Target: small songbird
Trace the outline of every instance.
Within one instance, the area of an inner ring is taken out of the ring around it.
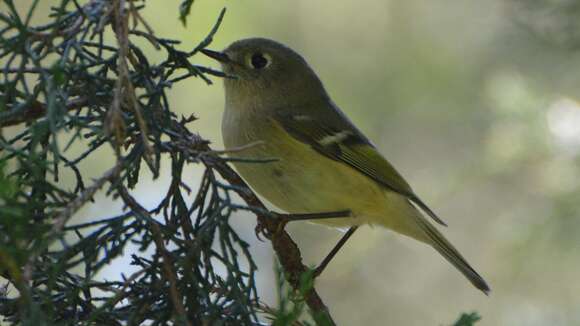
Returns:
[[[260,164],[243,162],[235,162],[235,168],[254,190],[277,207],[289,213],[319,213],[349,210],[353,217],[313,220],[313,222],[341,228],[366,224],[379,225],[432,246],[462,273],[477,288],[487,294],[491,290],[484,280],[468,263],[454,247],[427,219],[425,215],[444,225],[437,215],[419,198],[406,181],[332,101],[320,80],[301,55],[284,45],[265,38],[250,38],[235,42],[221,52],[204,49],[203,53],[219,61],[225,74],[233,77],[224,79],[225,91],[225,110],[222,123],[223,138],[226,149],[244,148],[244,157],[259,159],[278,159],[273,162]]]

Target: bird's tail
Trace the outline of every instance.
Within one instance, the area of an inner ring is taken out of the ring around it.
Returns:
[[[428,243],[435,249],[463,274],[474,286],[483,292],[488,295],[491,290],[483,278],[477,273],[454,247],[432,224],[423,217],[418,214],[415,217],[417,224],[424,233],[428,239]]]

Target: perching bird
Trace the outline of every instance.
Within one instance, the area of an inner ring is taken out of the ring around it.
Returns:
[[[313,222],[341,228],[366,224],[382,226],[432,246],[462,273],[477,288],[487,294],[490,290],[483,278],[475,271],[454,247],[427,219],[425,215],[439,223],[444,224],[437,216],[415,193],[407,182],[340,110],[330,98],[320,80],[302,56],[284,45],[265,38],[251,38],[235,42],[221,52],[201,50],[207,55],[219,61],[225,73],[234,77],[224,79],[225,91],[225,111],[222,123],[222,132],[226,149],[238,148],[253,143],[262,142],[244,149],[244,157],[259,159],[277,158],[275,162],[261,164],[237,162],[234,167],[256,192],[281,209],[291,213],[319,213],[349,210],[353,217],[313,220]]]

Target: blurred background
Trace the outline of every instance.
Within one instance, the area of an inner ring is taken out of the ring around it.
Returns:
[[[478,325],[580,325],[580,135],[580,2],[571,0],[501,1],[416,0],[398,1],[372,0],[275,2],[264,0],[232,1],[196,1],[185,28],[178,22],[178,0],[149,2],[143,16],[160,36],[182,40],[182,50],[189,50],[206,35],[224,5],[229,10],[212,46],[217,50],[242,37],[262,36],[276,39],[299,51],[317,72],[334,100],[412,184],[417,193],[450,225],[443,231],[493,287],[489,298],[479,292],[432,249],[383,229],[364,227],[358,231],[317,281],[317,287],[339,325],[448,325],[463,312],[477,311],[484,317]],[[193,78],[174,87],[171,94],[173,109],[186,116],[193,112],[201,119],[189,127],[213,142],[213,148],[222,148],[220,128],[224,92],[218,79],[213,87]],[[250,244],[260,269],[259,287],[262,300],[275,306],[273,259],[270,244],[257,241],[254,235],[255,217],[239,212],[231,221]],[[291,223],[288,227],[309,265],[317,265],[342,235],[335,230],[306,223]],[[142,183],[134,194],[152,208],[166,190],[170,174],[168,170],[159,180]],[[78,220],[110,216],[121,209],[118,204],[100,200],[78,214]],[[85,173],[98,175],[110,165],[111,153],[103,153],[98,161],[84,162]],[[110,266],[100,277],[118,280],[120,271],[129,273],[128,259]],[[199,184],[201,167],[189,166],[190,187]],[[16,6],[27,9],[32,0],[18,0]],[[199,56],[196,62],[215,67],[215,63]],[[41,1],[39,5],[47,14],[51,1]],[[160,58],[153,49],[147,55]]]

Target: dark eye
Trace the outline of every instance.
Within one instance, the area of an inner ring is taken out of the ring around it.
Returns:
[[[261,53],[256,53],[252,55],[251,60],[251,64],[253,68],[258,69],[262,69],[266,67],[269,63],[268,59]]]

